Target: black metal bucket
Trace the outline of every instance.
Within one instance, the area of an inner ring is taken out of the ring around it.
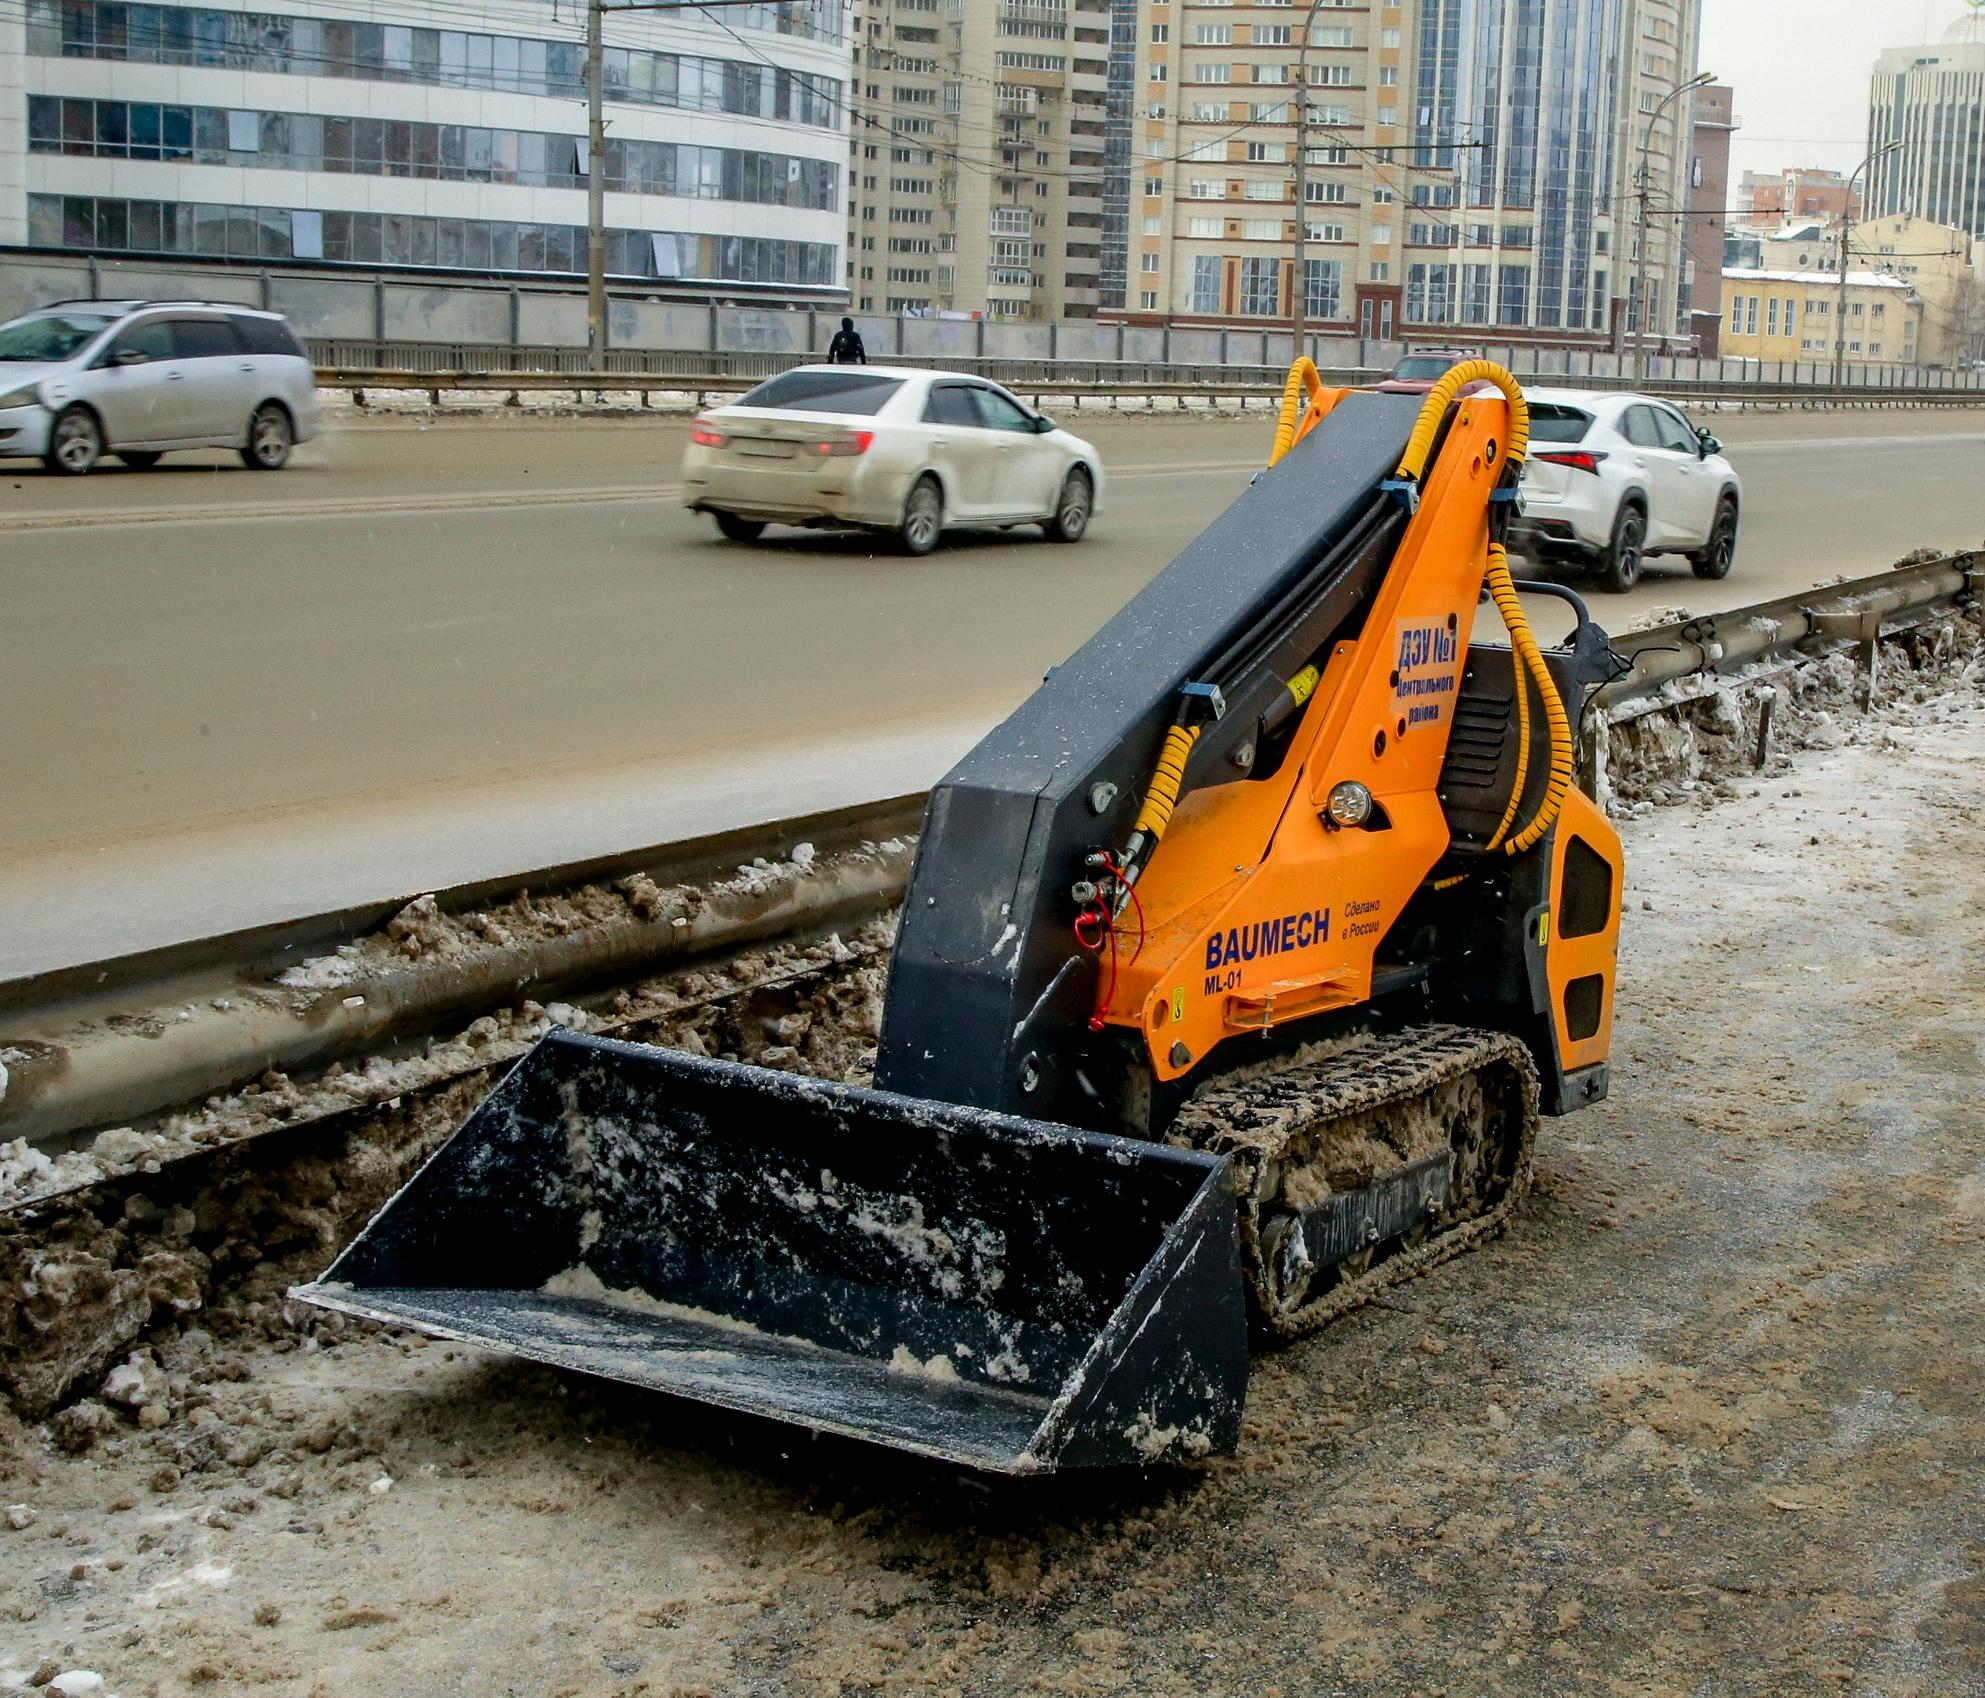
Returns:
[[[543,1039],[321,1278],[293,1295],[319,1305],[686,1397],[1013,1474],[1161,1461],[1233,1450],[1249,1365],[1229,1166],[1202,1154],[560,1031]]]

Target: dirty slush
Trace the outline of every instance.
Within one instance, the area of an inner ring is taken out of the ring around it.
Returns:
[[[1985,1538],[1977,1517],[1985,1299],[1985,1125],[1973,1093],[1985,992],[1985,905],[1967,871],[1985,811],[1985,708],[1975,616],[1891,645],[1881,702],[1857,712],[1852,668],[1821,662],[1779,682],[1778,754],[1754,773],[1755,698],[1725,694],[1617,729],[1606,769],[1632,857],[1613,1100],[1540,1138],[1537,1188],[1496,1242],[1257,1364],[1241,1454],[1188,1470],[999,1483],[291,1307],[281,1292],[318,1271],[554,1014],[528,1003],[409,1056],[282,1079],[122,1136],[212,1143],[219,1153],[145,1175],[143,1147],[99,1152],[141,1173],[0,1217],[0,1353],[12,1406],[0,1428],[0,1692],[614,1695],[1077,1692],[1430,1695],[1859,1693],[1902,1698],[1985,1692]],[[558,1022],[845,1079],[865,1076],[886,965],[886,920],[821,940],[773,945],[555,1012]],[[446,947],[439,916],[415,915],[379,947]],[[273,1117],[315,1121],[279,1140],[228,1142]]]

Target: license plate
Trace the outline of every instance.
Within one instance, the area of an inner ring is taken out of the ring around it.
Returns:
[[[793,444],[784,442],[765,440],[739,439],[736,443],[737,450],[742,454],[762,457],[789,458],[794,454]]]

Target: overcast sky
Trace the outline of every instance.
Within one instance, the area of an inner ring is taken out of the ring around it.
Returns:
[[[1961,0],[1702,0],[1701,66],[1735,89],[1735,111],[1742,125],[1733,139],[1732,189],[1744,170],[1767,171],[1797,165],[1851,171],[1864,156],[1870,71],[1881,50],[1937,40],[1948,25],[1966,13]]]

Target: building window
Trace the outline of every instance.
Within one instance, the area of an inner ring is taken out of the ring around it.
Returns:
[[[1160,268],[1160,255],[1155,252],[1147,252],[1140,255],[1140,269],[1143,274],[1156,274]]]
[[[1150,40],[1156,44],[1163,44],[1169,42],[1169,25],[1165,23],[1153,23],[1150,30]]]
[[[1385,261],[1373,261],[1368,268],[1368,280],[1376,282],[1384,282],[1389,280],[1390,270],[1390,263]]]
[[[1775,337],[1778,333],[1778,313],[1779,305],[1778,298],[1772,297],[1767,299],[1766,326],[1766,336]]]
[[[86,251],[189,255],[238,260],[306,258],[330,264],[413,266],[479,272],[583,273],[586,253],[585,231],[573,226],[392,214],[30,195],[30,242],[38,246],[64,246]],[[838,285],[832,245],[761,238],[609,229],[606,244],[607,271],[616,276],[672,280],[780,284],[827,288]]]
[[[1200,314],[1217,314],[1221,307],[1220,300],[1222,261],[1218,255],[1195,255],[1192,261],[1191,284],[1187,302],[1187,311]]]
[[[1469,264],[1462,267],[1462,322],[1473,325],[1485,325],[1489,322],[1490,266],[1483,264]]]
[[[1498,281],[1498,323],[1505,326],[1519,326],[1528,322],[1531,273],[1530,267],[1505,264],[1500,271]]]
[[[1279,260],[1247,258],[1241,261],[1237,310],[1241,315],[1269,317],[1279,316],[1281,310],[1280,293],[1281,264]]]
[[[1156,291],[1141,291],[1140,296],[1140,310],[1153,311],[1157,310],[1159,297]]]
[[[577,42],[265,13],[68,0],[59,8],[45,0],[30,0],[27,51],[39,55],[487,90],[571,100],[584,97],[583,51]],[[612,102],[727,113],[842,129],[843,85],[836,79],[739,60],[612,48],[606,54],[606,96]],[[725,14],[734,23],[839,41],[841,8],[763,5]]]
[[[317,114],[264,112],[36,96],[30,99],[30,151],[380,176],[560,188],[585,186],[584,140],[570,135]],[[831,161],[744,150],[617,138],[608,143],[604,175],[607,187],[623,192],[833,210],[839,206],[839,166]],[[898,192],[929,191],[929,179],[891,179]],[[60,107],[59,127],[51,116]]]
[[[1338,318],[1341,312],[1342,261],[1305,259],[1305,313],[1308,318],[1323,320]]]

